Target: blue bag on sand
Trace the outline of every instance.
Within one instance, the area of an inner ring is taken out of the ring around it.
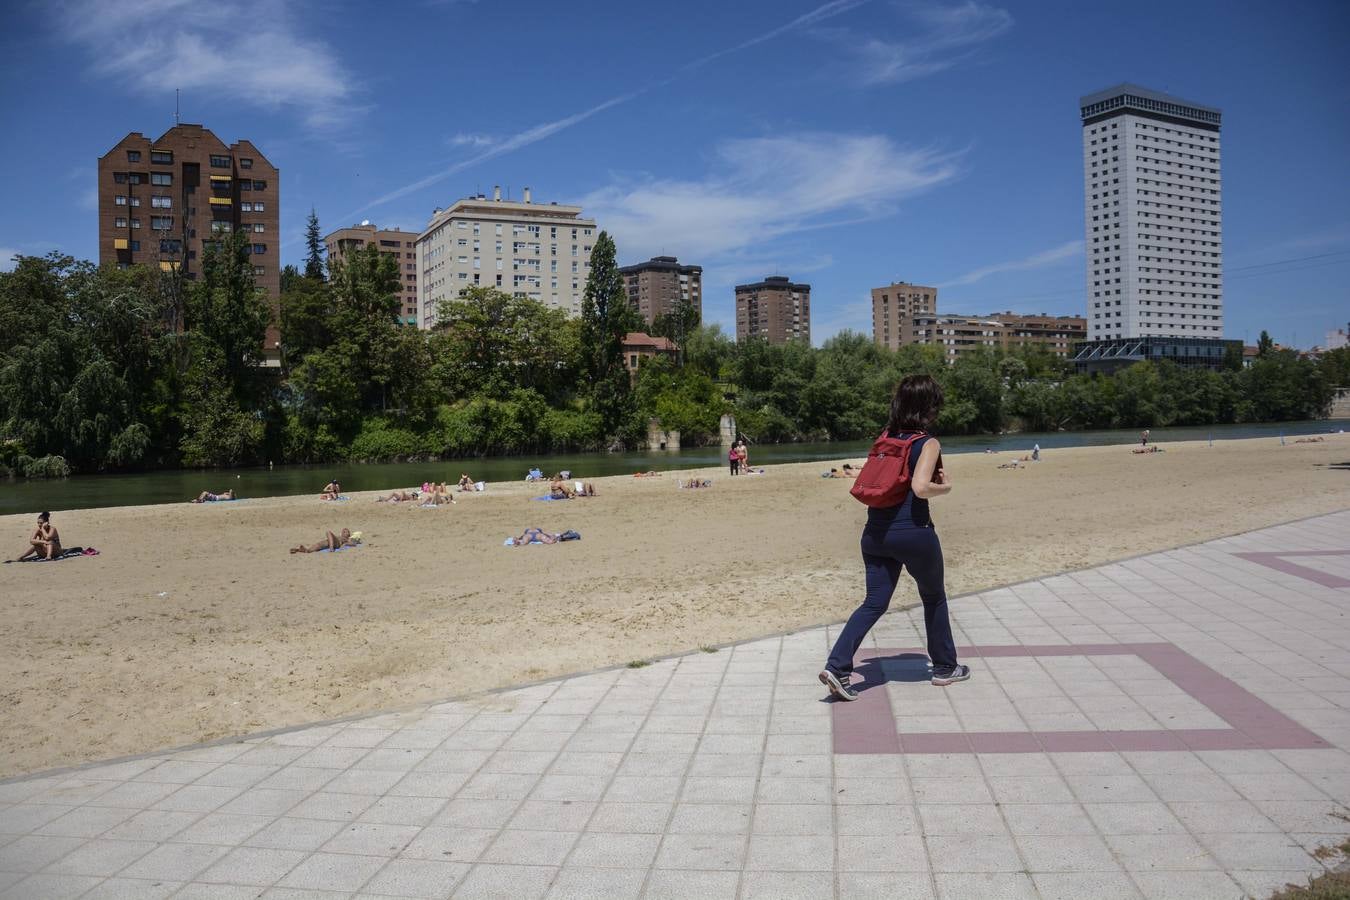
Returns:
[[[572,541],[581,539],[581,535],[573,530],[569,530],[562,533],[558,538],[562,541]]]

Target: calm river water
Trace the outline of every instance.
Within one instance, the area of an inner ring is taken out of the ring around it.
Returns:
[[[616,453],[581,453],[553,456],[476,458],[427,463],[344,464],[227,470],[182,470],[110,475],[84,475],[56,481],[0,480],[0,514],[116,506],[183,502],[204,490],[223,491],[232,486],[241,498],[317,493],[330,478],[336,478],[348,492],[413,486],[429,480],[455,482],[463,471],[480,481],[508,481],[522,479],[530,466],[537,465],[547,473],[568,468],[578,477],[630,474],[637,471],[683,469],[724,465],[725,451],[718,446],[678,450]],[[945,452],[981,452],[986,448],[1025,451],[1038,442],[1042,449],[1132,443],[1139,435],[1134,429],[955,437],[942,438]],[[1270,424],[1153,429],[1153,441],[1224,439],[1310,435],[1350,428],[1350,419]],[[863,456],[870,442],[829,442],[751,446],[750,459],[752,466],[819,461]]]

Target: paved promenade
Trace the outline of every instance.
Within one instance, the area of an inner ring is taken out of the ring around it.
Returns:
[[[885,617],[860,656],[861,700],[830,704],[816,678],[835,628],[820,628],[684,657],[354,721],[0,783],[0,898],[187,898],[793,898],[1260,898],[1342,861],[1323,852],[1350,833],[1350,511],[954,600],[954,625],[973,680],[946,688],[929,686],[917,610]]]

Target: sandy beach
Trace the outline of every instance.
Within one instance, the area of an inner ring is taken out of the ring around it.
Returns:
[[[862,573],[857,544],[866,509],[848,496],[849,481],[821,479],[825,464],[773,466],[765,476],[730,478],[721,469],[694,473],[715,479],[711,490],[676,490],[678,476],[597,478],[598,497],[568,502],[535,502],[538,486],[499,483],[439,510],[375,503],[368,493],[338,504],[300,497],[63,512],[53,515],[65,544],[97,546],[100,557],[0,567],[0,704],[6,726],[0,734],[0,777],[424,701],[844,619],[861,598]],[[1350,460],[1350,435],[1330,435],[1321,443],[1280,445],[1276,439],[1168,444],[1165,453],[1139,457],[1123,446],[1056,450],[1022,470],[998,470],[1013,454],[953,454],[946,462],[956,489],[932,506],[946,554],[948,591],[954,595],[1350,507],[1350,474],[1324,466]],[[340,553],[291,556],[286,548],[344,527],[364,531],[365,547]],[[582,541],[555,546],[503,547],[503,540],[528,525],[580,531]],[[0,516],[4,557],[20,551],[34,517]],[[222,490],[229,477],[206,472],[201,487]],[[897,604],[916,603],[912,584],[905,584]]]

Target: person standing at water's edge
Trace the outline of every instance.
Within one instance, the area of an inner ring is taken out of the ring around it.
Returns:
[[[866,580],[866,597],[844,626],[819,677],[837,699],[854,700],[858,696],[849,686],[855,655],[864,638],[888,608],[903,567],[915,579],[924,608],[929,656],[932,664],[932,684],[942,686],[970,678],[970,668],[958,663],[948,615],[942,550],[929,513],[929,499],[949,493],[953,485],[940,464],[940,443],[926,433],[938,416],[943,400],[942,388],[929,375],[906,376],[895,389],[884,437],[900,441],[911,441],[908,448],[909,485],[900,504],[870,508],[861,541]]]

